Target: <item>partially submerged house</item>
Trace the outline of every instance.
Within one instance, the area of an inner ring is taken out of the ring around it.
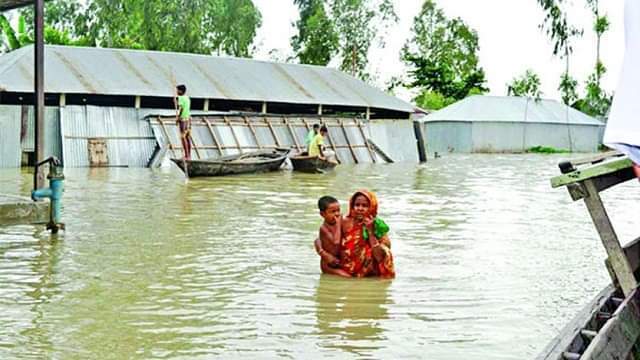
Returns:
[[[523,152],[533,147],[542,146],[579,152],[596,152],[601,141],[604,124],[600,121],[566,105],[553,100],[538,100],[522,97],[483,96],[478,95],[469,97],[424,117],[420,120],[423,130],[428,154],[494,152]]]
[[[410,117],[412,106],[338,70],[316,66],[274,63],[254,60],[179,53],[47,45],[45,49],[45,156],[54,155],[62,159],[65,166],[149,166],[155,156],[171,150],[176,156],[177,132],[170,117],[174,112],[173,96],[176,83],[186,84],[194,113],[194,138],[201,156],[205,157],[271,147],[288,147],[301,148],[304,134],[312,123],[323,122],[330,125],[330,142],[344,162],[371,162],[379,159],[367,144],[368,140],[396,161],[418,161],[416,137]],[[0,167],[16,167],[28,160],[33,148],[33,48],[29,46],[0,56]]]

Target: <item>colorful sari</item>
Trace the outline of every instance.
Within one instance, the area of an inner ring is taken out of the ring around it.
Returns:
[[[369,243],[368,239],[370,235],[363,224],[354,223],[354,225],[347,233],[342,235],[341,251],[340,256],[342,269],[346,271],[355,277],[377,276],[390,278],[395,276],[393,258],[390,249],[387,245],[380,243],[380,249],[384,252],[385,256],[383,263],[377,262],[373,256],[372,249]],[[375,194],[366,190],[362,190],[355,193],[351,198],[349,202],[349,212],[348,217],[355,219],[353,212],[355,197],[359,195],[363,195],[368,199],[370,204],[368,216],[374,217],[374,226],[373,231],[375,236],[379,239],[386,235],[390,228],[381,219],[377,217],[378,203]]]

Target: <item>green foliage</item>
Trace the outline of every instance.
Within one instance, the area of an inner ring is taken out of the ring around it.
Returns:
[[[508,91],[509,95],[517,96],[522,97],[529,97],[538,100],[541,98],[542,93],[540,89],[541,83],[539,76],[532,70],[528,69],[522,76],[518,78],[514,78],[508,86]]]
[[[4,36],[5,40],[5,45],[9,50],[13,50],[21,47],[20,41],[19,41],[15,30],[11,26],[8,20],[4,14],[0,14],[0,27]]]
[[[561,80],[558,89],[561,93],[563,104],[569,105],[578,99],[577,88],[577,81],[566,72],[561,75]]]
[[[52,0],[45,3],[46,21],[45,39],[48,43],[142,49],[210,54],[214,53],[245,57],[250,56],[252,42],[261,23],[261,15],[251,0],[89,0],[85,3],[77,0]],[[27,20],[28,30],[32,33],[33,11],[28,9],[23,11]]]
[[[323,65],[327,65],[332,58],[337,52],[339,44],[339,37],[336,32],[334,24],[326,12],[323,0],[295,0],[294,3],[299,7],[300,13],[300,19],[295,23],[299,33],[291,39],[291,44],[297,58],[304,64]]]
[[[550,154],[565,153],[569,153],[569,150],[563,149],[558,149],[553,147],[539,146],[528,148],[526,152],[531,153]]]
[[[411,79],[407,86],[420,89],[421,93],[415,100],[418,104],[422,103],[426,107],[431,104],[438,106],[443,103],[447,104],[452,101],[459,100],[473,94],[486,92],[484,71],[480,66],[477,54],[479,50],[478,37],[476,31],[470,28],[460,18],[450,19],[446,18],[443,11],[437,7],[433,0],[425,0],[420,13],[415,17],[412,30],[413,36],[405,45],[402,50],[401,56],[404,62],[411,67],[409,74]]]
[[[553,54],[556,55],[560,54],[563,57],[567,57],[573,50],[571,44],[571,38],[578,36],[582,36],[583,32],[581,29],[570,25],[566,11],[563,10],[562,5],[567,0],[537,0],[539,4],[545,12],[545,17],[544,22],[541,28],[546,30],[547,34],[554,43],[554,47]]]
[[[329,0],[331,13],[339,39],[339,55],[341,59],[340,69],[363,80],[367,80],[371,77],[366,71],[369,50],[373,41],[381,28],[398,21],[391,0]]]
[[[416,97],[413,100],[416,105],[423,109],[438,110],[452,104],[458,100],[452,98],[448,98],[437,92],[432,91],[428,90],[424,90]]]

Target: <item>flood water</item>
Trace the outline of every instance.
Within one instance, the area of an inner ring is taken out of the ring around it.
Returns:
[[[534,357],[574,314],[609,281],[603,262],[605,254],[582,203],[572,203],[565,189],[550,189],[549,178],[557,174],[558,155],[470,155],[445,157],[423,165],[407,164],[340,166],[334,174],[318,176],[285,172],[257,175],[190,180],[187,185],[175,166],[159,169],[67,169],[63,214],[68,230],[53,238],[40,226],[0,226],[0,358],[114,359],[133,358],[338,358],[521,359]],[[315,203],[320,195],[333,194],[345,204],[349,194],[361,187],[375,191],[380,201],[380,216],[390,224],[397,276],[393,281],[340,279],[321,275],[312,242],[321,221]],[[621,238],[627,242],[635,235],[632,223],[640,210],[640,186],[635,182],[610,190],[602,195]],[[0,193],[26,194],[31,185],[31,175],[14,169],[0,171]]]

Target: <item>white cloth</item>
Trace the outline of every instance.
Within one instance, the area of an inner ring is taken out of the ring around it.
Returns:
[[[635,164],[640,164],[640,0],[626,0],[624,9],[625,19],[625,53],[621,77],[615,93],[604,136],[604,143],[628,155]]]

